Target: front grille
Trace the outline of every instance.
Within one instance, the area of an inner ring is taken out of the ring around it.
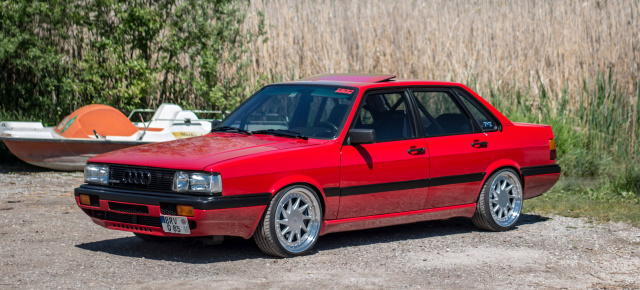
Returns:
[[[96,207],[100,207],[99,198],[97,195],[89,195],[90,197],[90,206]]]
[[[104,220],[133,224],[143,225],[157,227],[162,227],[161,221],[159,217],[141,216],[137,215],[123,214],[110,212],[106,212],[105,215]]]
[[[115,211],[128,213],[143,214],[147,214],[149,213],[148,208],[147,206],[141,205],[124,204],[124,203],[109,202],[109,209]]]
[[[161,203],[160,206],[162,215],[178,215],[177,212],[177,208],[176,204],[169,204]]]
[[[153,168],[114,165],[110,165],[109,187],[133,189],[142,189],[161,192],[172,192],[172,185],[175,172],[174,170],[159,169]]]

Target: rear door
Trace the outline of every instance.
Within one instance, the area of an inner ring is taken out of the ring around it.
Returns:
[[[427,196],[429,164],[425,140],[419,137],[415,122],[416,116],[412,114],[408,104],[409,95],[407,90],[373,92],[365,95],[358,112],[354,118],[352,128],[361,129],[374,129],[376,136],[375,144],[344,145],[341,154],[341,195],[338,219],[411,211],[422,209]]]
[[[479,192],[481,184],[485,174],[485,170],[493,159],[487,135],[482,131],[477,122],[452,90],[445,88],[417,88],[411,90],[415,100],[421,126],[424,134],[430,157],[430,183],[429,194],[425,208],[436,208],[474,203]]]

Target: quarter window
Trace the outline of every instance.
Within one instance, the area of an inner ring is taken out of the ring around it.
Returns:
[[[472,124],[470,119],[463,111],[448,92],[433,91],[427,92],[422,92],[418,91],[413,93],[417,100],[419,114],[423,124],[425,133],[429,136],[448,135],[463,134],[473,132]]]
[[[460,95],[462,100],[464,104],[479,123],[479,124],[483,131],[487,132],[488,131],[494,131],[498,130],[498,122],[492,116],[485,112],[481,106],[481,105],[474,101],[472,101],[468,95],[460,90],[455,91]]]

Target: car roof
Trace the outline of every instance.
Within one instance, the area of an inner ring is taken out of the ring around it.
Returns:
[[[374,88],[397,87],[420,86],[449,87],[453,86],[462,88],[473,95],[499,119],[503,126],[509,126],[513,123],[488,102],[472,90],[463,84],[451,82],[426,80],[404,79],[397,79],[395,75],[387,74],[326,74],[322,75],[318,75],[295,81],[276,83],[271,85],[278,85],[282,84],[289,85],[320,85],[341,86],[352,87],[364,90]]]
[[[387,74],[322,74],[295,81],[278,83],[279,84],[301,84],[308,85],[319,84],[326,85],[345,86],[361,88],[395,86],[412,86],[417,85],[440,86],[463,86],[462,84],[450,82],[425,80],[405,79],[398,79],[395,75]]]

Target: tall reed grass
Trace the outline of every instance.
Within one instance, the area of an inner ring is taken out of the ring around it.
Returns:
[[[246,56],[250,64],[250,80],[257,84],[274,81],[293,80],[316,74],[349,72],[392,73],[401,78],[436,79],[466,83],[491,102],[513,120],[552,124],[558,141],[560,159],[566,174],[579,176],[616,175],[627,167],[638,166],[640,134],[639,100],[640,94],[640,0],[602,1],[477,1],[417,0],[396,1],[374,0],[362,1],[252,0],[249,7],[244,29],[257,30],[260,24],[258,15],[264,15],[265,41],[253,43],[248,49],[252,54]]]

